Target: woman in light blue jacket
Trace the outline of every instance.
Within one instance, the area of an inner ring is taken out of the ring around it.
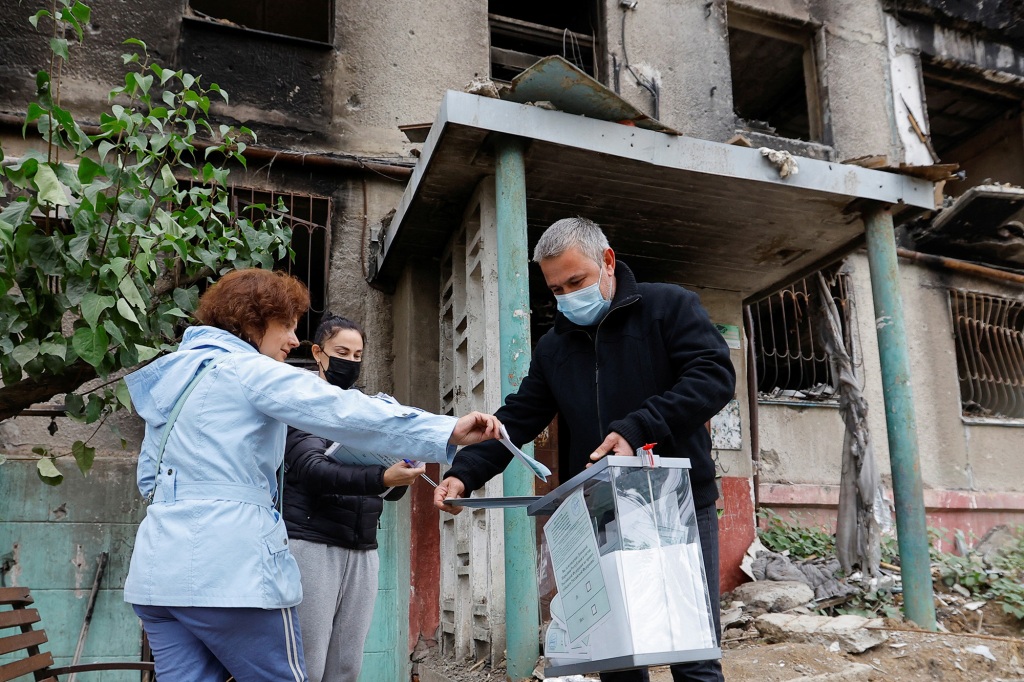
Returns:
[[[393,453],[410,459],[451,462],[455,447],[498,436],[500,425],[492,416],[473,412],[458,420],[336,388],[313,374],[284,364],[288,352],[299,345],[293,330],[309,304],[308,293],[299,281],[282,273],[251,269],[226,274],[203,295],[195,317],[204,325],[187,329],[178,350],[125,377],[136,409],[147,425],[139,458],[138,486],[151,503],[138,531],[124,594],[142,620],[153,650],[159,682],[223,682],[231,674],[237,681],[306,680],[298,624],[292,609],[302,598],[298,568],[290,553],[284,523],[275,506],[287,424],[356,448]]]

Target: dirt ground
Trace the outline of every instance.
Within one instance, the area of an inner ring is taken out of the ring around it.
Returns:
[[[939,620],[949,632],[907,632],[907,624],[887,620],[889,640],[857,655],[830,650],[828,643],[766,642],[753,628],[728,630],[723,643],[723,666],[726,680],[766,682],[904,682],[1024,682],[1024,626],[991,603],[966,617],[958,613],[950,614],[938,613]],[[505,671],[467,662],[447,660],[432,652],[422,664],[441,676],[420,675],[423,682],[439,679],[454,682],[494,682],[506,680]],[[666,667],[651,670],[651,682],[671,682],[671,675]]]

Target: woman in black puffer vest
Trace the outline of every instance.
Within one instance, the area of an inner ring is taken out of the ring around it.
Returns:
[[[355,682],[359,675],[363,647],[370,625],[378,581],[377,530],[384,500],[397,500],[425,469],[400,463],[391,467],[343,465],[325,454],[331,441],[289,427],[286,441],[284,515],[292,552],[300,568],[304,599],[297,608],[309,681]],[[316,331],[312,351],[323,379],[343,389],[349,389],[358,377],[365,337],[359,325],[343,317],[327,315]]]

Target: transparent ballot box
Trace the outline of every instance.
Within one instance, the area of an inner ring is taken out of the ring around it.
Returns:
[[[689,479],[689,459],[610,456],[606,457],[526,508],[531,515],[550,515],[543,526],[538,575],[541,599],[549,599],[550,620],[543,633],[547,677],[721,658],[721,651],[715,633]]]

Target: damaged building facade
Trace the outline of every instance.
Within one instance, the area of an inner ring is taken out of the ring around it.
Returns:
[[[487,353],[497,351],[495,290],[482,277],[476,290],[458,272],[490,272],[497,253],[481,228],[494,218],[495,196],[484,187],[445,233],[435,235],[389,279],[375,271],[391,212],[400,202],[444,93],[476,81],[507,81],[545,55],[561,55],[644,113],[687,137],[790,152],[794,157],[905,173],[936,182],[936,211],[895,207],[904,303],[928,525],[982,534],[996,523],[1024,521],[1024,460],[1019,456],[1024,413],[1024,288],[1024,230],[1018,213],[1024,204],[1024,30],[1014,3],[901,2],[589,0],[534,5],[500,0],[249,3],[215,0],[150,3],[95,0],[85,43],[65,76],[64,105],[94,123],[119,79],[123,39],[142,38],[154,59],[220,84],[232,97],[214,115],[258,131],[246,169],[235,169],[233,193],[243,200],[285,199],[295,230],[296,272],[314,294],[310,320],[327,309],[361,321],[368,339],[360,387],[433,410],[496,409],[501,385],[481,380]],[[817,245],[790,237],[771,215],[756,216],[768,236],[751,246],[762,268],[787,268],[794,276],[746,296],[689,275],[720,257],[678,244],[677,266],[634,243],[623,257],[641,273],[694,288],[729,340],[739,378],[736,400],[712,425],[721,477],[722,583],[727,590],[742,580],[738,562],[754,534],[756,506],[834,524],[844,432],[828,357],[821,344],[817,271],[823,268],[867,402],[875,455],[888,485],[888,452],[875,316],[863,236],[836,245],[819,258]],[[89,479],[39,491],[31,449],[90,435],[51,407],[0,424],[1,584],[32,586],[42,611],[68,614],[66,632],[51,633],[55,654],[70,656],[86,606],[81,596],[101,551],[111,556],[86,654],[111,658],[138,655],[139,625],[119,601],[135,525],[144,513],[133,485],[140,426],[122,419],[127,451],[108,435]],[[500,512],[475,512],[439,519],[422,484],[383,517],[381,585],[363,679],[408,679],[412,649],[436,642],[445,656],[498,664],[505,649],[504,539]],[[17,5],[0,20],[0,139],[9,158],[26,147],[20,127],[47,49]],[[533,339],[549,328],[554,305],[534,271],[529,288]],[[644,207],[623,205],[618,223],[604,224],[614,236],[660,227],[643,222]],[[535,444],[538,458],[555,465],[558,433],[553,429]],[[485,493],[502,494],[496,479]],[[743,199],[717,194],[723,204]],[[531,244],[541,226],[530,224]]]

